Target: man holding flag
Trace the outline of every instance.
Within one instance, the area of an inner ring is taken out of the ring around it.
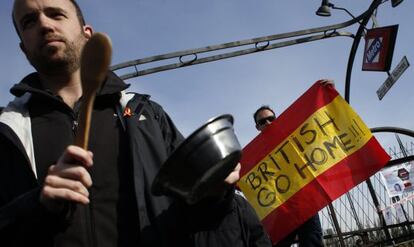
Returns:
[[[320,220],[318,214],[313,216],[302,225],[274,246],[277,247],[288,247],[292,245],[295,241],[297,235],[299,242],[299,246],[318,247],[323,246],[322,239],[322,230]],[[257,109],[253,116],[256,124],[256,128],[259,132],[263,130],[273,122],[276,118],[274,111],[267,105],[264,105]],[[329,81],[330,85],[333,81]]]
[[[315,83],[286,110],[275,119],[274,111],[267,107],[262,108],[255,116],[256,128],[262,132],[243,148],[243,155],[241,161],[241,178],[238,184],[240,189],[255,209],[260,219],[271,238],[272,242],[278,246],[286,246],[294,237],[308,222],[313,222],[314,226],[307,230],[307,234],[314,234],[316,241],[299,236],[299,246],[323,246],[321,236],[320,223],[314,219],[319,211],[336,199],[373,175],[388,163],[390,158],[372,134],[370,130],[357,114],[332,86],[333,82],[328,80],[320,80]]]

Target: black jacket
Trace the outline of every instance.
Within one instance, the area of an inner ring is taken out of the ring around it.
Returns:
[[[120,120],[124,125],[128,134],[131,158],[133,164],[134,182],[135,193],[139,217],[140,239],[142,246],[271,246],[268,238],[250,205],[242,198],[230,192],[226,201],[204,203],[191,207],[163,196],[153,196],[150,191],[152,181],[163,163],[171,153],[181,142],[183,138],[161,106],[150,100],[149,96],[137,94],[126,95],[122,92],[115,92],[122,95],[118,107],[125,108],[125,98],[131,98],[126,104],[131,109],[133,114]],[[31,74],[11,90],[16,96],[16,100],[3,110],[0,121],[0,246],[27,246],[37,244],[41,246],[53,246],[53,236],[63,229],[68,222],[68,210],[57,215],[47,211],[39,202],[40,186],[33,171],[33,149],[30,145],[30,119],[25,105],[30,97],[30,90],[25,89],[28,80],[34,78]],[[121,80],[110,72],[105,83],[107,90],[111,85],[124,84]],[[139,121],[143,115],[147,121]]]

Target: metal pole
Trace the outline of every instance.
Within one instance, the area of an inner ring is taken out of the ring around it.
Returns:
[[[380,210],[380,204],[377,197],[375,193],[375,190],[369,178],[367,181],[366,179],[366,183],[368,187],[368,191],[369,190],[372,197],[373,202],[377,210],[378,215],[382,226],[381,227],[383,230],[384,231],[387,243],[392,243],[392,238],[390,233],[389,228],[387,228],[385,223],[385,219],[383,215]]]
[[[350,92],[351,76],[356,53],[357,50],[364,30],[372,14],[382,2],[382,0],[374,0],[367,11],[364,13],[366,14],[360,23],[360,25],[355,36],[353,44],[350,53],[347,68],[345,84],[345,99],[349,104],[350,100]]]
[[[345,84],[345,99],[349,104],[350,100],[350,87],[352,70],[355,57],[361,38],[363,35],[364,29],[373,13],[382,2],[382,0],[374,0],[371,4],[367,12],[368,13],[363,19],[360,23],[360,25],[355,36],[353,44],[351,48],[347,69]],[[369,177],[366,181],[367,185],[375,206],[378,209],[380,208],[380,205],[371,181]],[[390,244],[392,239],[388,228],[383,228],[387,240]],[[383,214],[377,209],[377,212],[382,224],[385,224],[385,220]]]
[[[351,210],[353,214],[353,216],[356,222],[358,229],[359,230],[363,230],[363,227],[360,221],[355,208],[354,204],[352,200],[349,192],[347,192],[346,195],[349,203],[351,207]],[[361,238],[364,244],[368,244],[369,243],[369,239],[368,238],[367,233],[363,233],[362,235],[361,233]]]
[[[198,64],[205,63],[238,56],[250,54],[256,52],[283,47],[289,45],[293,45],[306,42],[318,40],[324,38],[328,38],[342,36],[354,37],[350,33],[337,31],[338,30],[352,25],[356,23],[360,23],[365,18],[372,15],[372,9],[369,9],[358,16],[348,21],[342,23],[308,29],[285,33],[231,42],[215,45],[175,52],[139,59],[129,61],[114,65],[109,68],[114,71],[126,68],[134,68],[136,72],[120,75],[121,78],[126,80],[131,78],[159,72]],[[214,51],[244,46],[247,45],[255,45],[254,48],[247,49],[234,52],[229,52],[213,56],[210,56],[199,58],[200,53],[208,53]],[[180,63],[176,63],[158,66],[143,70],[138,70],[138,66],[143,64],[170,59],[177,59],[178,57]],[[301,36],[304,36],[307,35],[307,37],[287,41],[274,44],[270,44],[271,41]],[[187,57],[189,61],[184,61],[182,60]],[[323,33],[318,35],[310,35],[316,33]]]
[[[339,242],[341,247],[346,247],[342,233],[342,232],[339,225],[334,208],[332,204],[330,204],[328,205],[331,217],[334,224],[335,229],[338,237],[339,238]]]

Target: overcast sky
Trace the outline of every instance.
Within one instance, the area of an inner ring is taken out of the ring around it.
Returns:
[[[252,114],[261,104],[269,104],[279,114],[285,109],[319,78],[334,78],[338,92],[343,95],[347,61],[353,40],[348,37],[338,37],[234,58],[157,73],[128,80],[132,90],[149,94],[166,109],[180,130],[187,136],[209,119],[220,114],[229,113],[235,117],[235,130],[243,147],[256,136]],[[320,4],[320,0],[224,0],[124,0],[120,1],[98,0],[79,1],[88,23],[92,25],[96,31],[105,32],[111,37],[113,44],[113,64],[166,53],[299,30],[345,22],[352,17],[340,10],[332,10],[332,17],[319,17],[314,14]],[[385,72],[361,72],[364,39],[358,49],[352,76],[350,103],[369,127],[390,126],[413,129],[414,125],[412,108],[414,104],[413,90],[414,69],[410,67],[380,102],[376,95],[376,91],[388,76]],[[5,105],[12,98],[8,89],[25,75],[33,70],[19,49],[19,40],[13,28],[10,16],[12,0],[2,0],[0,4],[0,69],[2,76],[0,87],[0,105]],[[405,56],[414,63],[414,49],[413,18],[414,1],[405,1],[395,9],[389,1],[380,6],[377,18],[380,26],[400,24],[391,69]],[[372,1],[366,0],[333,1],[337,7],[346,7],[355,17],[365,11]],[[341,30],[356,33],[357,24]],[[239,49],[254,47],[248,46]]]

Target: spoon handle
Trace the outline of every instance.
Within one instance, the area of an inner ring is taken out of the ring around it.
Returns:
[[[90,126],[92,117],[92,113],[94,100],[94,95],[88,99],[83,101],[80,110],[79,114],[78,127],[76,132],[74,144],[77,146],[84,148],[82,149],[87,149],[88,147],[89,136],[90,130]]]
[[[82,92],[82,102],[79,115],[78,128],[75,136],[75,140],[74,144],[85,149],[88,149],[88,144],[93,106],[95,100],[96,92],[98,91],[106,77],[111,59],[112,52],[112,48],[110,40],[108,36],[102,33],[94,33],[84,46],[81,57],[81,66],[80,70],[81,74]]]

